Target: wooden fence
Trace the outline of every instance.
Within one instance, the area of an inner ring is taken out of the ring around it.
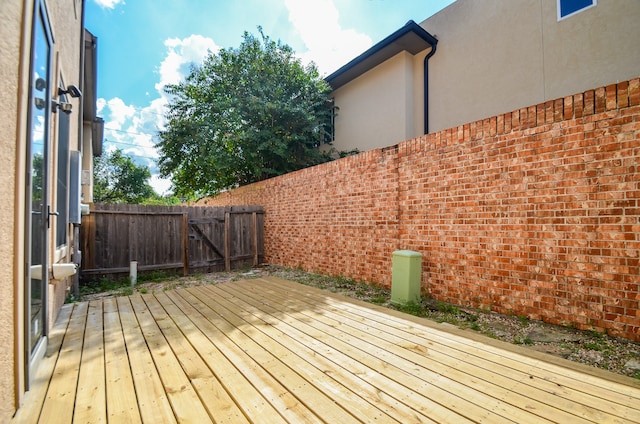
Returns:
[[[110,277],[129,272],[131,261],[137,261],[139,271],[168,270],[182,271],[184,276],[195,270],[202,272],[229,270],[247,265],[256,265],[263,261],[264,253],[264,215],[262,207],[250,206],[216,207],[155,206],[94,204],[89,215],[83,216],[80,231],[80,239],[82,254],[81,277],[86,279],[98,276]]]

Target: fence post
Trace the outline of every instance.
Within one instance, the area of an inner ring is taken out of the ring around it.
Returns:
[[[224,247],[225,265],[225,269],[228,273],[231,269],[230,246],[230,213],[225,211],[224,232]]]
[[[252,247],[253,261],[253,265],[254,267],[258,265],[258,248],[257,243],[258,245],[257,228],[257,214],[254,210],[254,212],[252,212]]]
[[[189,251],[188,246],[189,242],[188,237],[188,214],[183,212],[182,217],[182,236],[183,258],[183,275],[188,277],[189,273]]]

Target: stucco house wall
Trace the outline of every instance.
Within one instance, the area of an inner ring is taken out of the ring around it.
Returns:
[[[414,71],[412,55],[406,52],[401,52],[392,58],[361,77],[335,91],[333,95],[335,104],[339,107],[335,120],[335,133],[339,134],[340,140],[353,140],[348,149],[368,150],[373,147],[382,147],[387,140],[404,140],[413,136],[413,118],[414,108],[413,97]],[[372,98],[385,100],[372,102]]]
[[[16,206],[16,191],[19,187],[16,177],[23,168],[18,166],[16,161],[19,153],[15,140],[22,135],[20,123],[25,121],[24,113],[20,114],[20,99],[18,94],[19,82],[22,74],[20,57],[23,51],[22,28],[22,17],[24,10],[23,2],[1,2],[0,7],[0,45],[0,87],[0,114],[11,119],[0,119],[0,155],[2,162],[0,169],[0,194],[3,200],[0,204],[0,245],[3,253],[0,257],[0,328],[0,421],[7,422],[15,409],[15,396],[16,386],[14,370],[22,364],[21,358],[17,357],[15,346],[16,331],[15,324],[17,299],[15,295],[16,287],[20,281],[15,270],[16,265],[21,262],[21,253],[15,237],[17,231],[24,230],[15,219],[20,210]]]
[[[640,24],[640,2],[631,0],[598,0],[597,6],[558,21],[556,1],[538,0],[486,1],[458,0],[451,5],[419,24],[439,39],[438,51],[431,60],[430,89],[432,104],[430,115],[432,124],[429,131],[435,131],[561,97],[593,88],[631,79],[640,76]]]
[[[640,24],[640,2],[633,0],[598,0],[596,6],[558,21],[557,0],[459,0],[419,24],[438,40],[437,51],[429,60],[429,133],[513,110],[602,86],[632,79],[640,76]],[[412,82],[407,83],[407,62],[394,58],[372,69],[334,91],[335,104],[339,109],[333,146],[338,150],[358,149],[362,151],[392,145],[405,139],[424,135],[424,96],[423,65],[424,57],[432,49],[428,48],[410,57],[413,62]],[[391,95],[385,90],[370,88],[374,83],[388,88],[397,84],[407,84]],[[395,114],[386,112],[403,110],[402,105],[413,103],[413,110],[407,110],[401,121]],[[362,126],[381,126],[387,124],[384,132],[362,132]],[[382,79],[378,68],[384,68],[388,77],[404,76],[397,82]]]

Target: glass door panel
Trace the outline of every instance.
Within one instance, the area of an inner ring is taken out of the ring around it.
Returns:
[[[27,267],[28,283],[26,289],[28,327],[27,332],[29,350],[31,355],[47,330],[47,270],[48,196],[47,191],[48,179],[49,119],[51,113],[50,70],[51,38],[42,2],[36,2],[33,39],[30,97],[30,123],[27,164],[27,212],[28,210],[26,239],[28,263]]]

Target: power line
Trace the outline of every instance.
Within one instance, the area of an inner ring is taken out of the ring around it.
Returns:
[[[146,147],[139,144],[123,142],[124,141],[117,141],[106,139],[104,139],[105,142],[109,142],[114,144],[125,145],[142,148],[148,148],[152,147],[155,148],[155,145],[153,146]]]
[[[130,134],[134,135],[147,136],[154,137],[156,134],[141,133],[129,131],[115,129],[113,128],[106,127],[103,129],[107,130],[122,133]]]
[[[125,105],[125,107],[133,109],[137,111],[142,112],[153,114],[155,115],[164,117],[165,115],[162,113],[155,112],[152,110],[148,109],[148,107],[144,107],[131,105]],[[110,112],[112,109],[109,105],[107,101],[105,99],[105,104],[103,108],[105,107],[109,108]],[[163,105],[162,107],[164,108],[167,106]]]
[[[158,157],[147,156],[138,154],[128,153],[127,151],[126,155],[131,156],[137,157],[143,159],[148,159],[153,161],[157,161]],[[139,145],[128,143],[121,142],[105,139],[104,138],[104,142],[106,142],[116,144],[122,144],[129,145],[135,147],[140,147]]]

